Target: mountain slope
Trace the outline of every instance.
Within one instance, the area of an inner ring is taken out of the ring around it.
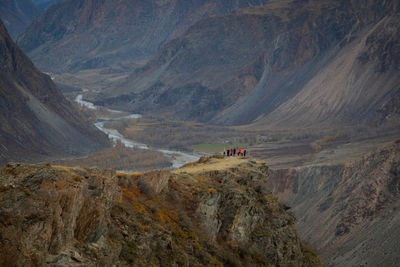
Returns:
[[[274,122],[279,126],[290,124],[298,127],[307,125],[310,121],[328,124],[339,124],[343,121],[347,122],[358,123],[380,115],[382,107],[395,100],[400,95],[400,18],[398,14],[385,16],[376,23],[369,25],[357,36],[348,36],[354,40],[340,50],[332,60],[328,63],[305,84],[299,93],[264,118],[262,122]],[[400,116],[399,112],[394,110],[385,116]]]
[[[273,192],[279,196],[280,200],[291,207],[298,221],[297,228],[301,236],[321,255],[326,266],[397,266],[400,261],[400,248],[399,244],[400,234],[399,226],[400,222],[400,203],[399,199],[400,191],[400,140],[390,143],[356,160],[352,160],[345,164],[335,165],[316,165],[270,171],[270,181]]]
[[[159,46],[184,32],[187,28],[203,18],[215,14],[226,13],[238,8],[261,4],[267,0],[192,1],[178,0],[159,1],[153,0],[149,1],[107,0],[103,1],[97,0],[66,0],[51,6],[44,14],[36,20],[18,40],[18,44],[32,59],[41,70],[51,72],[58,72],[73,71],[82,69],[99,68],[112,65],[123,66],[138,62],[147,58],[158,50]]]
[[[45,11],[48,8],[55,3],[59,2],[61,0],[32,0],[38,7],[41,11]]]
[[[97,130],[79,114],[78,109],[74,108],[70,102],[65,99],[61,92],[55,85],[48,76],[38,71],[29,59],[16,45],[11,39],[2,23],[0,22],[0,109],[0,164],[12,160],[39,161],[52,156],[58,156],[70,154],[78,154],[98,149],[105,146],[108,142],[106,137]]]
[[[306,248],[298,237],[294,228],[294,219],[263,184],[268,180],[266,165],[259,162],[228,158],[222,159],[204,158],[199,162],[174,172],[158,171],[132,175],[116,175],[115,172],[62,167],[34,166],[15,164],[8,165],[0,171],[0,233],[2,237],[0,244],[0,264],[73,266],[77,265],[160,266],[303,266],[322,266],[313,252]]]
[[[33,20],[35,18],[40,14],[40,9],[30,0],[4,0],[0,2],[0,18],[3,22],[14,40],[26,29]]]
[[[158,54],[142,68],[136,70],[123,82],[98,97],[98,103],[120,106],[139,112],[159,110],[182,119],[208,121],[227,124],[244,124],[259,119],[258,124],[282,127],[301,127],[316,124],[355,123],[377,115],[377,111],[398,92],[400,67],[399,62],[398,1],[296,1],[270,1],[263,6],[239,10],[231,14],[212,17],[198,22],[180,37],[164,45]]]

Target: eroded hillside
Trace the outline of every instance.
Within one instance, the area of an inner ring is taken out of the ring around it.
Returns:
[[[0,2],[0,18],[3,22],[7,28],[11,35],[14,40],[26,29],[33,20],[35,18],[40,14],[40,9],[30,0],[5,0]]]
[[[10,164],[0,171],[0,264],[35,265],[49,264],[74,266],[79,265],[108,264],[147,266],[169,265],[218,266],[223,264],[239,266],[243,265],[284,266],[321,266],[319,260],[299,239],[294,228],[294,217],[286,211],[287,207],[277,201],[266,185],[268,168],[265,163],[235,158],[203,158],[198,162],[172,172],[159,171],[137,174],[126,174],[90,169]]]
[[[130,1],[68,0],[56,4],[52,6],[28,28],[18,41],[19,44],[29,55],[42,71],[61,73],[71,71],[109,67],[122,68],[128,68],[155,54],[161,45],[183,33],[189,27],[201,19],[216,14],[224,14],[241,7],[246,7],[263,4],[267,0],[211,1],[189,1],[177,0],[159,1],[151,0],[145,1]]]
[[[259,126],[284,128],[317,126],[329,127],[346,124],[360,123],[372,118],[376,121],[390,117],[393,113],[383,114],[382,109],[394,100],[399,91],[399,30],[398,1],[314,1],[270,1],[263,5],[205,19],[193,25],[182,35],[163,46],[157,55],[143,67],[135,69],[127,79],[97,97],[98,103],[117,106],[143,113],[155,111],[185,120],[193,120],[229,124],[244,124],[256,121]]]
[[[295,215],[298,220],[297,227],[301,236],[321,254],[324,262],[328,266],[397,266],[400,261],[400,249],[399,245],[400,233],[399,229],[400,219],[399,212],[400,204],[399,200],[400,192],[400,141],[387,143],[388,144],[355,160],[350,160],[345,164],[330,165],[326,164],[308,166],[270,171],[270,181],[274,192],[285,203],[291,206]]]

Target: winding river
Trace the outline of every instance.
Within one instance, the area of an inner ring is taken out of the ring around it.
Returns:
[[[193,153],[159,148],[152,148],[145,144],[136,142],[132,140],[125,138],[118,130],[104,127],[107,122],[116,121],[125,119],[139,118],[143,116],[139,114],[131,114],[113,118],[102,118],[94,124],[98,129],[106,134],[110,140],[114,141],[112,142],[120,141],[126,146],[131,148],[148,149],[161,152],[165,154],[169,158],[172,163],[171,169],[181,168],[180,167],[187,163],[196,161],[200,158],[200,154]],[[95,110],[99,108],[93,103],[83,100],[83,94],[78,94],[75,99],[78,104],[87,108]],[[124,113],[117,110],[108,109],[109,112],[116,113]]]

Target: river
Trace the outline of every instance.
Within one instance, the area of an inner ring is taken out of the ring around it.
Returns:
[[[118,130],[104,127],[108,123],[106,122],[116,121],[124,119],[139,118],[143,116],[140,114],[131,114],[113,118],[101,118],[94,124],[98,129],[106,134],[110,140],[114,142],[119,141],[123,143],[126,146],[131,148],[148,149],[161,152],[169,158],[172,163],[171,169],[176,169],[188,163],[196,161],[200,158],[200,154],[193,153],[160,148],[154,148],[142,143],[139,143],[124,137]],[[95,110],[99,108],[92,103],[88,101],[83,100],[83,94],[78,94],[75,99],[78,104],[87,108]],[[124,113],[121,111],[108,109],[109,112],[116,113]]]

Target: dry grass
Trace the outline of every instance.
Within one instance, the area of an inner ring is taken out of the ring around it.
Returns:
[[[249,162],[247,158],[239,157],[225,157],[220,159],[211,157],[213,158],[211,158],[210,159],[203,163],[198,163],[188,164],[179,169],[172,171],[176,174],[183,173],[197,174],[203,172],[223,170],[239,166],[241,164]]]
[[[243,133],[239,132],[233,127],[226,127],[194,122],[171,121],[162,119],[157,119],[142,118],[138,119],[128,119],[110,122],[105,125],[109,128],[117,129],[121,134],[130,139],[156,147],[179,149],[185,150],[191,148],[191,146],[199,144],[220,143],[236,138],[239,136],[243,136]]]
[[[55,163],[61,165],[88,167],[95,167],[122,170],[145,170],[161,168],[166,168],[170,166],[170,163],[163,153],[149,150],[143,150],[135,148],[128,148],[121,144],[119,144],[115,147],[97,152],[91,154],[85,158],[80,159],[76,159],[56,161]]]

